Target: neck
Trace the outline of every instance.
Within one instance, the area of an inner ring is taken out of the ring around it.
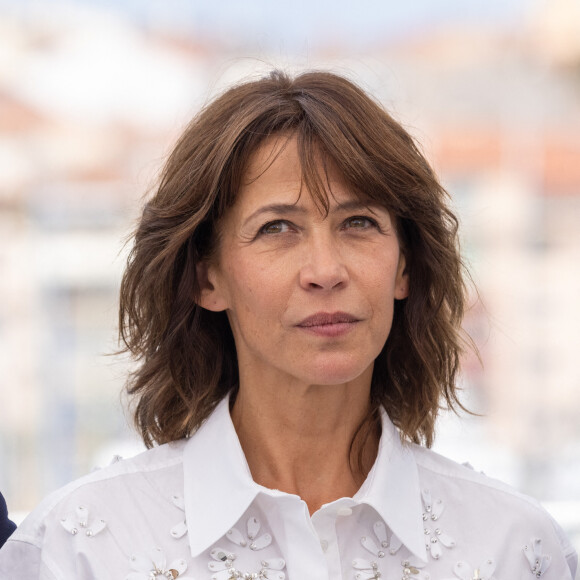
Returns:
[[[311,514],[323,505],[341,497],[352,497],[365,479],[376,457],[380,435],[372,424],[369,429],[359,430],[369,412],[371,367],[367,375],[345,385],[324,385],[292,386],[274,385],[270,388],[252,388],[252,383],[240,382],[240,388],[232,410],[232,419],[254,480],[263,486],[298,495],[306,502]]]

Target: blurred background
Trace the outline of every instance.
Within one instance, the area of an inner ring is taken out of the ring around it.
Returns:
[[[482,417],[443,416],[435,449],[539,498],[580,546],[580,0],[416,0],[407,3],[390,0],[199,1],[181,0],[0,0],[0,487],[18,520],[47,493],[119,455],[132,455],[141,449],[120,395],[130,362],[110,355],[116,348],[117,293],[127,249],[124,243],[171,146],[191,116],[227,84],[278,66],[290,71],[323,67],[347,75],[380,99],[418,140],[450,193],[461,222],[463,250],[476,286],[465,325],[480,349],[483,367],[474,356],[466,357],[463,376],[464,402]]]

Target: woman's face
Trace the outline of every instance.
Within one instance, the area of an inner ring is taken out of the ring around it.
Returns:
[[[365,207],[342,181],[339,173],[330,166],[330,211],[326,217],[317,207],[306,189],[301,192],[301,173],[295,139],[291,139],[281,153],[285,139],[272,137],[254,154],[235,204],[221,223],[221,241],[215,262],[202,266],[201,275],[205,280],[200,304],[209,310],[226,311],[236,344],[241,381],[269,381],[261,384],[299,383],[329,385],[349,382],[369,373],[389,334],[393,316],[394,300],[407,297],[408,283],[404,259],[388,210],[378,206]]]

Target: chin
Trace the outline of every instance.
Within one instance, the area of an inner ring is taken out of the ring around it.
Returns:
[[[364,375],[370,365],[356,365],[356,366],[345,364],[344,360],[341,361],[327,362],[314,370],[309,376],[310,382],[321,385],[339,385],[355,381]]]

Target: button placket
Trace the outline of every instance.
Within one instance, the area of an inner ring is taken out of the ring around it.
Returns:
[[[330,578],[339,577],[341,568],[341,559],[338,545],[337,528],[337,524],[348,514],[343,510],[348,509],[351,515],[352,510],[343,506],[339,507],[330,505],[323,508],[313,516],[312,523],[320,542],[321,549],[325,559],[328,572]]]

